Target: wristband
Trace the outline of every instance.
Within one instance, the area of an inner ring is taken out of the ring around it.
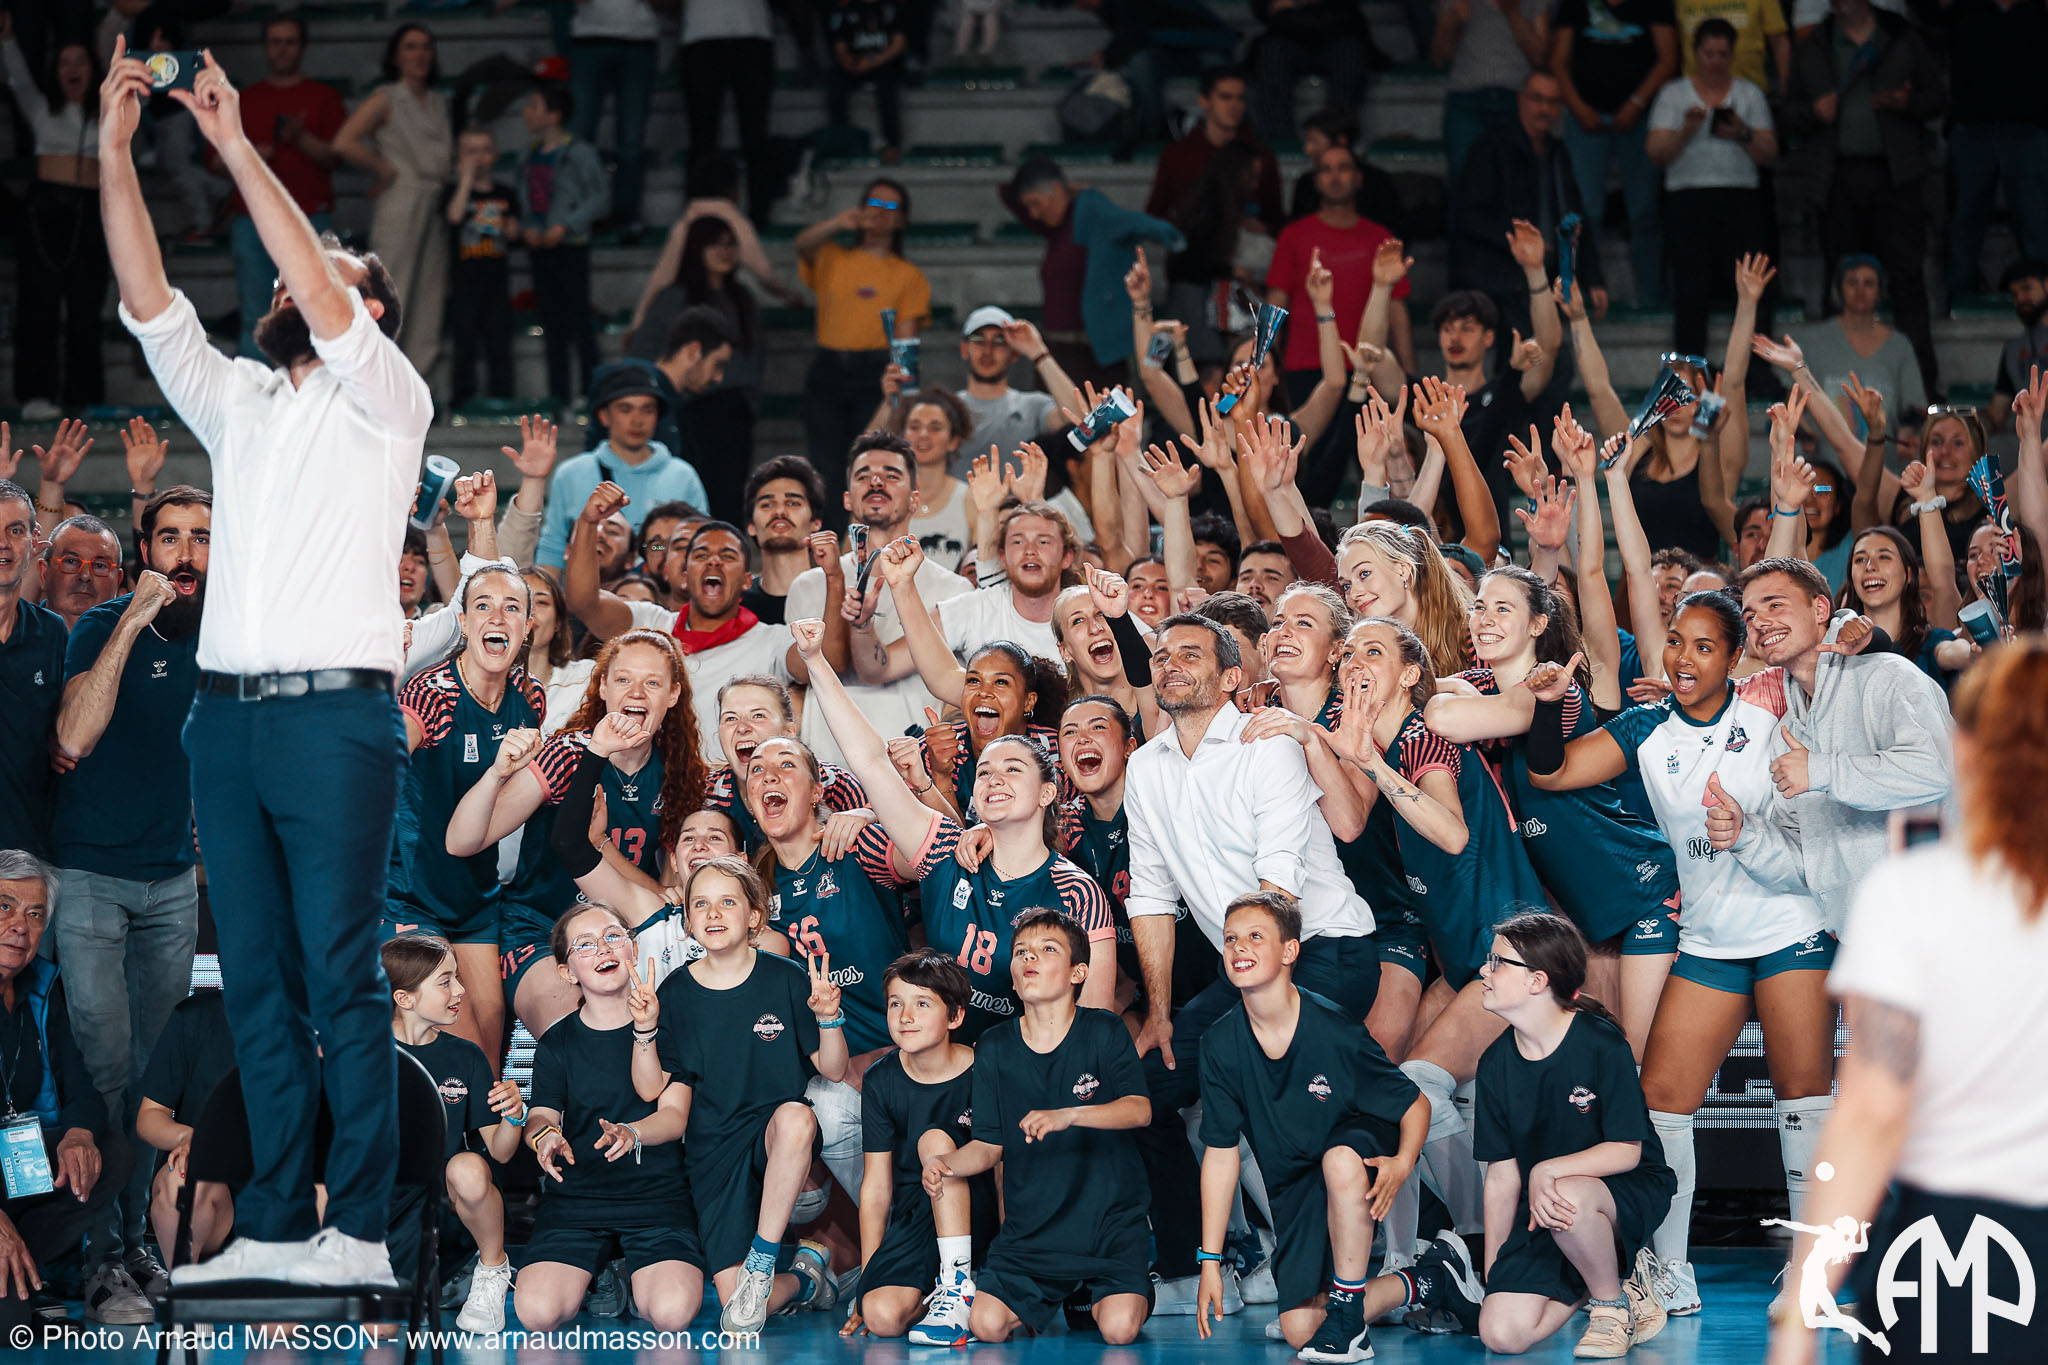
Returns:
[[[626,1129],[633,1134],[634,1143],[633,1148],[633,1155],[636,1166],[640,1165],[643,1145],[640,1133],[635,1126],[628,1124]]]
[[[1924,501],[1915,501],[1910,504],[1909,509],[1912,514],[1916,516],[1932,511],[1940,511],[1946,508],[1947,500],[1945,495],[1937,495]]]
[[[829,1019],[821,1019],[817,1021],[817,1026],[822,1030],[837,1030],[842,1028],[845,1022],[845,1016],[843,1011]]]
[[[503,1116],[503,1121],[516,1128],[522,1128],[527,1124],[528,1112],[523,1107],[517,1118],[507,1115]]]
[[[1124,668],[1126,680],[1133,688],[1144,688],[1152,685],[1150,654],[1139,628],[1127,610],[1124,615],[1108,618],[1108,626]]]
[[[146,491],[131,487],[131,498],[138,499],[147,500],[155,495],[154,490]]]
[[[1801,515],[1800,509],[1794,509],[1789,511],[1779,508],[1773,503],[1766,519],[1775,519],[1781,517],[1787,518]]]
[[[529,1137],[529,1145],[537,1156],[542,1141],[550,1134],[561,1135],[559,1128],[552,1123],[543,1127]]]
[[[1197,1265],[1209,1263],[1219,1263],[1223,1260],[1219,1253],[1198,1248],[1196,1255]]]
[[[1334,323],[1337,316],[1333,313],[1318,313],[1315,315],[1317,323]]]
[[[640,1030],[636,1026],[633,1030],[633,1035],[636,1040],[657,1038],[659,1031],[658,1025],[656,1028],[644,1031]]]

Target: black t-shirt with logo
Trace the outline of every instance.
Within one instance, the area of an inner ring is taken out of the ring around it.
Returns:
[[[1391,1152],[1397,1146],[1399,1123],[1420,1092],[1415,1085],[1394,1065],[1364,1027],[1321,996],[1301,990],[1299,1015],[1292,1041],[1281,1058],[1270,1058],[1258,1041],[1242,1004],[1232,1008],[1203,1036],[1200,1057],[1202,1108],[1201,1141],[1206,1148],[1233,1148],[1247,1136],[1267,1178],[1277,1187],[1320,1171],[1323,1156],[1342,1133],[1372,1128]]]
[[[1002,1021],[981,1034],[972,1071],[973,1138],[1003,1147],[1004,1215],[1000,1239],[1013,1258],[1022,1253],[1088,1255],[1123,1230],[1143,1227],[1149,1208],[1149,1189],[1134,1130],[1104,1130],[1075,1126],[1028,1143],[1019,1123],[1029,1111],[1105,1105],[1127,1096],[1149,1094],[1130,1033],[1118,1016],[1106,1011],[1081,1007],[1060,1045],[1042,1055],[1024,1044],[1018,1019]]]
[[[475,1043],[444,1031],[428,1043],[415,1046],[399,1040],[398,1046],[418,1060],[435,1080],[446,1112],[446,1154],[449,1158],[471,1148],[470,1134],[502,1121],[489,1107],[488,1093],[494,1083],[487,1058]]]
[[[810,1059],[820,1044],[820,1029],[807,1001],[811,990],[805,966],[758,950],[749,976],[738,985],[724,989],[707,988],[695,978],[695,963],[670,973],[657,990],[660,1006],[658,1054],[663,1070],[693,1089],[684,1146],[693,1173],[699,1158],[720,1152],[728,1143],[763,1131],[777,1106],[804,1101],[807,1084],[816,1073]]]
[[[1473,1157],[1482,1162],[1515,1160],[1524,1176],[1537,1163],[1586,1150],[1605,1142],[1641,1142],[1640,1173],[1663,1169],[1664,1155],[1649,1115],[1628,1041],[1617,1028],[1594,1015],[1575,1013],[1563,1040],[1549,1056],[1534,1061],[1521,1055],[1513,1029],[1504,1032],[1484,1053],[1477,1068]]]
[[[503,185],[494,182],[471,193],[462,218],[455,230],[455,258],[458,266],[480,266],[504,269],[509,256],[509,248],[519,227],[519,208],[515,191]]]
[[[1676,26],[1673,0],[1561,0],[1552,27],[1573,30],[1570,66],[1571,81],[1581,97],[1597,112],[1615,113],[1625,104],[1658,62],[1652,28],[1657,25]]]
[[[826,20],[830,44],[844,44],[854,57],[874,57],[885,51],[897,35],[904,32],[904,22],[893,0],[851,0],[833,7]]]
[[[543,1177],[543,1215],[556,1225],[617,1226],[629,1219],[636,1227],[665,1218],[689,1227],[690,1212],[679,1144],[667,1143],[645,1147],[637,1163],[631,1154],[613,1162],[595,1149],[603,1134],[600,1119],[617,1124],[635,1123],[655,1113],[656,1103],[639,1098],[631,1080],[633,1045],[631,1021],[612,1029],[592,1029],[575,1010],[545,1032],[535,1051],[529,1104],[561,1113],[562,1134],[570,1141],[576,1164],[558,1160],[561,1182]]]

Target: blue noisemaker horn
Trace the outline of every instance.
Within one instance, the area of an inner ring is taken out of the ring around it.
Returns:
[[[1288,310],[1266,303],[1259,303],[1256,308],[1254,346],[1249,365],[1254,372],[1262,366],[1281,325],[1288,316]],[[1223,397],[1217,404],[1217,412],[1221,414],[1231,411],[1238,403],[1239,395],[1231,394]]]
[[[894,340],[894,334],[897,314],[897,310],[890,308],[882,308],[879,313],[884,332],[885,342]]]
[[[1567,214],[1557,228],[1559,259],[1559,278],[1563,294],[1568,298],[1573,288],[1575,275],[1576,253],[1582,226],[1579,214]]]
[[[1639,439],[1651,429],[1664,421],[1673,411],[1697,401],[1696,395],[1684,381],[1670,368],[1666,367],[1660,374],[1657,382],[1630,423],[1629,434],[1631,440]]]
[[[1989,516],[2000,535],[1999,551],[2003,577],[2008,580],[2018,579],[2021,572],[2022,547],[2008,499],[2002,469],[1991,457],[1985,456],[1974,463],[1967,476],[1967,483],[1985,505]]]

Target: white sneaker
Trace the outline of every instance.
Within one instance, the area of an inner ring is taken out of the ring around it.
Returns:
[[[466,1301],[456,1320],[456,1327],[461,1331],[483,1334],[495,1334],[503,1331],[505,1324],[505,1295],[512,1288],[513,1272],[508,1259],[490,1266],[479,1264],[474,1272]]]
[[[1193,1316],[1197,1313],[1200,1278],[1199,1273],[1169,1280],[1153,1275],[1154,1304],[1150,1316]],[[1223,1314],[1227,1316],[1241,1311],[1245,1302],[1235,1269],[1227,1264],[1221,1268],[1224,1294]]]
[[[1659,1260],[1653,1284],[1659,1301],[1668,1315],[1673,1317],[1695,1314],[1701,1311],[1702,1303],[1698,1289],[1696,1272],[1692,1263]]]
[[[303,1252],[286,1264],[281,1277],[291,1283],[320,1287],[351,1287],[364,1286],[397,1289],[398,1282],[393,1272],[385,1242],[354,1238],[333,1227],[323,1229],[304,1245]]]
[[[771,1272],[743,1269],[731,1302],[725,1305],[721,1313],[720,1328],[726,1334],[758,1334],[766,1322],[773,1277]]]
[[[1280,1320],[1276,1317],[1273,1321],[1269,1322],[1264,1329],[1265,1338],[1272,1341],[1285,1341],[1285,1335]]]
[[[46,398],[35,398],[23,403],[21,410],[21,420],[26,423],[39,423],[53,421],[63,417],[63,408]]]
[[[1274,1278],[1272,1258],[1268,1257],[1249,1275],[1240,1278],[1240,1289],[1244,1303],[1255,1305],[1274,1304],[1278,1299],[1277,1285]]]
[[[118,1261],[110,1260],[101,1264],[85,1285],[83,1293],[83,1315],[87,1321],[113,1325],[135,1325],[153,1322],[155,1317],[153,1308],[125,1267]]]
[[[973,1282],[965,1276],[956,1274],[951,1280],[942,1280],[936,1287],[923,1318],[909,1329],[907,1336],[909,1343],[928,1346],[957,1347],[966,1345],[970,1338],[969,1319],[974,1290]]]
[[[244,1280],[287,1281],[286,1267],[305,1255],[307,1243],[303,1241],[268,1242],[245,1237],[236,1237],[215,1256],[204,1262],[177,1266],[169,1273],[174,1288]]]

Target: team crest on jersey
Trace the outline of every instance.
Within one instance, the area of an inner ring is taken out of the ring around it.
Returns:
[[[1320,1101],[1327,1102],[1333,1092],[1325,1074],[1318,1073],[1308,1082],[1307,1087],[1308,1092]]]
[[[466,1083],[459,1078],[449,1078],[440,1082],[438,1090],[443,1103],[449,1105],[459,1104],[469,1096],[469,1089]]]
[[[1084,1073],[1077,1079],[1071,1091],[1077,1098],[1088,1099],[1099,1087],[1100,1081],[1091,1073]]]
[[[45,682],[44,674],[42,670],[37,670],[34,675],[33,682],[35,686],[43,686]]]
[[[1123,844],[1125,831],[1121,829],[1111,829],[1106,835],[1106,841],[1111,847]]]
[[[1731,726],[1724,743],[1725,750],[1730,753],[1739,753],[1747,746],[1749,739],[1743,727],[1739,724]]]
[[[831,897],[837,894],[836,882],[832,870],[828,867],[821,872],[815,894],[819,898]]]
[[[972,896],[972,888],[966,881],[956,883],[952,897],[952,903],[954,910],[967,908]]]
[[[955,1120],[956,1127],[970,1131],[972,1127],[972,1112],[971,1108],[962,1110]]]
[[[1681,771],[1680,759],[1675,752],[1668,755],[1666,764],[1667,772],[1672,775],[1676,775]]]
[[[1412,874],[1406,874],[1406,881],[1409,888],[1413,893],[1419,896],[1428,894],[1425,884]]]
[[[462,761],[469,764],[480,762],[478,738],[475,733],[465,733]]]
[[[752,1027],[752,1032],[764,1042],[771,1042],[780,1037],[786,1028],[784,1022],[772,1014],[764,1014],[757,1019]]]
[[[1659,864],[1652,860],[1643,860],[1637,864],[1636,870],[1639,882],[1647,883],[1655,878],[1660,870]]]
[[[447,672],[441,672],[427,675],[427,684],[439,690],[450,692],[460,691],[460,683],[453,675]]]
[[[1573,1088],[1568,1097],[1568,1101],[1583,1114],[1589,1112],[1591,1104],[1597,1099],[1596,1094],[1584,1086],[1578,1086]]]

